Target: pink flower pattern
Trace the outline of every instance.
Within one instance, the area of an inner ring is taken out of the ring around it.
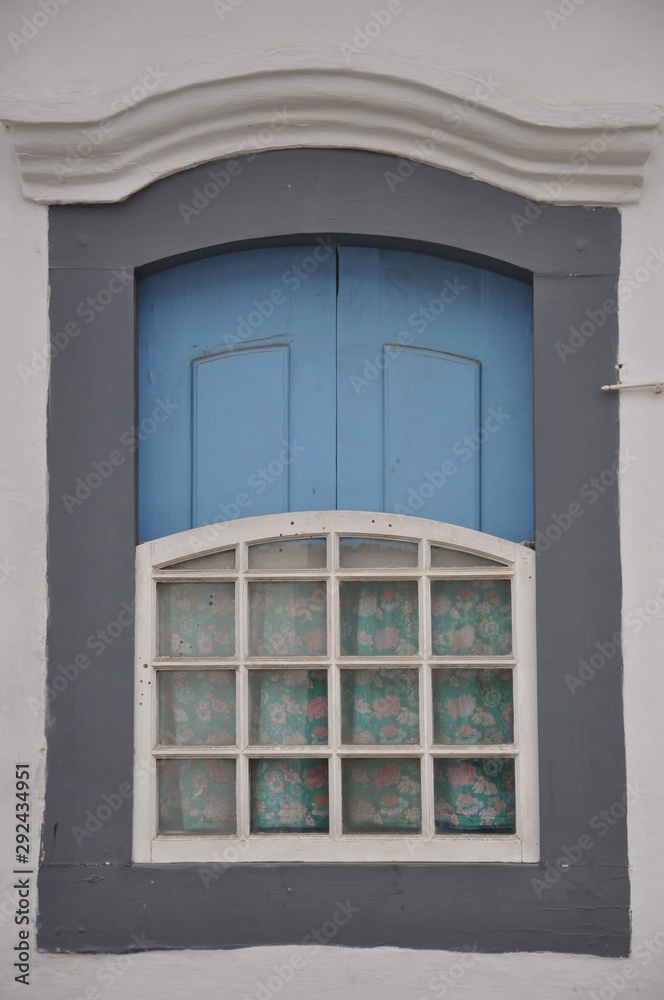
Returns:
[[[434,580],[431,585],[432,611],[432,647],[434,655],[508,655],[512,653],[511,593],[509,580],[492,579],[488,580]]]
[[[288,832],[327,831],[329,826],[328,760],[291,758],[286,759],[252,760],[251,765],[251,826],[253,831],[279,831]]]
[[[434,788],[436,833],[447,833],[456,831],[515,832],[514,760],[510,758],[484,758],[462,759],[440,758],[434,761]]]
[[[158,583],[158,634],[160,655],[175,657],[222,657],[235,655],[235,584],[230,582],[205,583],[193,582],[180,583]]]
[[[434,742],[441,744],[510,744],[514,741],[512,671],[508,669],[435,669],[432,674],[433,709],[434,713]]]
[[[159,817],[159,828],[161,833],[218,833],[224,835],[235,834],[236,827],[235,761],[223,759],[171,759],[158,761]]]
[[[368,832],[372,833],[417,832],[421,829],[421,784],[419,759],[404,758],[386,762],[378,759],[350,760],[343,761],[343,799],[344,809],[343,828],[346,833]]]
[[[345,656],[376,655],[412,655],[418,652],[418,631],[419,615],[417,582],[405,580],[391,583],[367,581],[345,581],[340,584],[341,634],[341,653]]]
[[[252,669],[249,675],[251,710],[250,742],[255,745],[289,745],[324,744],[328,741],[327,712],[327,672],[323,670],[285,669]]]
[[[235,744],[236,725],[235,670],[204,670],[190,671],[178,670],[174,671],[160,671],[158,675],[159,715],[159,725],[158,740],[163,745],[226,746]]]
[[[514,741],[511,669],[433,669],[434,741],[439,744],[510,744]],[[431,584],[433,653],[437,655],[509,655],[512,650],[510,584],[507,580],[437,580]],[[436,832],[471,831],[511,832],[515,829],[514,762],[512,758],[438,758],[433,762]],[[250,669],[250,738],[253,745],[280,746],[327,744],[327,670],[269,668]],[[420,737],[418,668],[342,670],[342,740],[349,744],[417,744]],[[235,670],[162,670],[159,676],[159,742],[177,746],[233,745],[236,738]],[[417,583],[403,582],[343,581],[340,586],[342,656],[411,656],[419,652]],[[327,651],[327,595],[325,582],[273,581],[250,585],[250,653],[255,656],[318,656]],[[414,758],[368,759],[343,761],[344,829],[348,832],[417,832],[421,827],[420,761]],[[252,830],[327,831],[329,820],[328,762],[321,758],[254,759],[251,764]],[[235,833],[235,761],[223,759],[184,759],[159,761],[160,832]],[[159,655],[214,657],[235,655],[234,583],[159,584]]]
[[[327,617],[326,586],[325,582],[272,581],[250,584],[250,652],[252,656],[306,656],[325,655],[327,647]]]
[[[342,739],[345,744],[415,744],[419,742],[419,682],[417,669],[401,669],[380,668],[371,670],[342,670]]]

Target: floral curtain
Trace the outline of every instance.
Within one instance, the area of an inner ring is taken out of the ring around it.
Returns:
[[[417,669],[362,669],[342,671],[342,742],[348,744],[419,744],[419,677]]]
[[[249,586],[249,652],[259,661],[249,669],[249,743],[255,747],[323,747],[328,745],[328,669],[317,668],[306,659],[327,654],[327,585],[325,581],[252,581]],[[347,746],[419,745],[421,735],[419,665],[382,666],[368,664],[353,668],[341,666],[341,738]],[[514,741],[512,668],[451,666],[432,667],[433,737],[436,745],[509,745]],[[418,583],[411,580],[387,581],[347,580],[340,583],[340,648],[342,657],[412,657],[419,652]],[[504,580],[444,580],[432,581],[432,653],[447,656],[508,656],[512,649],[510,581]],[[514,759],[504,757],[434,759],[434,792],[436,832],[513,831],[515,822]],[[228,669],[184,670],[159,671],[159,741],[162,746],[233,746],[236,740],[236,673]],[[342,760],[343,822],[345,832],[417,832],[422,829],[420,757],[366,757]],[[250,760],[251,824],[253,832],[323,832],[329,829],[328,761],[324,757],[284,757]],[[225,759],[164,759],[159,762],[160,829],[164,832],[235,833],[235,760]],[[159,584],[159,651],[166,656],[229,656],[235,654],[234,583]],[[281,656],[303,657],[303,666],[283,668],[268,660]]]
[[[511,670],[489,670],[464,668],[433,670],[432,677],[433,709],[434,715],[434,742],[442,744],[508,744],[513,742],[513,698]]]
[[[162,745],[234,745],[236,738],[236,714],[235,671],[225,670],[179,671],[160,671],[158,675],[159,695],[159,723],[158,742]]]
[[[235,655],[235,584],[230,582],[214,583],[158,583],[158,643],[159,655],[173,657],[222,657]]]
[[[344,760],[343,765],[343,828],[346,833],[418,833],[421,829],[421,783],[419,759],[374,759]]]
[[[324,655],[327,650],[326,582],[280,582],[251,583],[249,588],[250,628],[250,655],[255,656],[305,656]]]
[[[236,830],[236,796],[235,779],[236,761],[229,759],[163,759],[158,762],[159,827],[160,833],[234,834]]]
[[[416,581],[399,581],[391,583],[368,581],[348,581],[340,583],[340,608],[341,656],[412,655],[418,653],[418,629],[419,623],[418,586]]]
[[[435,655],[509,655],[512,650],[511,607],[510,580],[438,580],[431,583],[432,603],[432,650]]]
[[[489,758],[457,759],[447,758],[434,761],[435,831],[439,833],[460,831],[467,832],[515,832],[514,760],[509,758]]]
[[[329,828],[329,797],[328,764],[326,759],[283,758],[285,759],[251,760],[251,832],[327,832]]]
[[[309,744],[328,744],[327,694],[327,670],[310,671],[301,669],[283,670],[261,669],[250,671],[250,742],[255,745],[287,746]]]

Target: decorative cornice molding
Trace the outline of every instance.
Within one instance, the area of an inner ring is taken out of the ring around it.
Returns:
[[[517,193],[533,201],[562,204],[620,205],[636,202],[640,197],[646,167],[664,112],[658,105],[620,105],[589,107],[553,107],[507,93],[495,77],[472,79],[398,57],[360,54],[347,64],[334,50],[318,52],[292,50],[261,55],[245,55],[224,61],[211,79],[194,66],[170,71],[150,70],[143,81],[109,96],[58,98],[41,107],[6,101],[0,108],[0,117],[10,125],[26,198],[41,203],[116,202],[162,177],[211,160],[270,149],[300,147],[354,148],[386,153],[457,172]],[[401,164],[401,173],[407,177],[411,165]]]

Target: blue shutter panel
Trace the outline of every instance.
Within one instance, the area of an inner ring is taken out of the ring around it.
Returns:
[[[517,541],[533,538],[532,483],[532,307],[530,286],[481,269],[418,253],[339,247],[337,498],[339,508],[395,511],[405,508],[408,513],[471,527]],[[444,464],[455,470],[437,487]]]
[[[294,510],[348,509],[398,511],[467,526],[516,541],[532,537],[532,364],[531,289],[523,283],[476,268],[417,253],[342,247],[335,251],[293,247],[228,254],[163,271],[142,281],[139,302],[139,415],[143,422],[164,399],[175,412],[141,443],[139,451],[139,526],[141,542],[212,521]]]
[[[139,417],[148,417],[160,398],[168,397],[177,410],[139,448],[139,541],[144,541],[218,520],[291,510],[335,508],[336,390],[335,386],[336,254],[320,250],[317,259],[306,246],[231,253],[176,267],[142,280],[139,298]]]
[[[252,346],[243,346],[194,360],[192,366],[193,423],[192,524],[199,525],[242,516],[288,511],[290,498],[289,479],[290,465],[278,457],[289,454],[290,370],[290,342],[279,339],[275,342],[259,342]]]
[[[384,371],[384,510],[427,517],[476,529],[481,529],[479,451],[466,450],[463,462],[455,449],[456,443],[474,439],[480,419],[480,363],[476,360],[436,351],[404,346],[403,351]]]

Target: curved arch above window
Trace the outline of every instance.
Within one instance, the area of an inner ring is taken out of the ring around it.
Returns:
[[[398,56],[365,53],[351,65],[337,50],[289,51],[244,54],[225,60],[225,74],[208,78],[205,67],[195,65],[167,73],[168,83],[150,79],[145,97],[128,107],[120,95],[87,95],[85,104],[78,93],[70,102],[60,92],[53,104],[5,106],[3,119],[10,123],[25,196],[41,203],[117,202],[164,176],[222,157],[246,155],[210,186],[226,187],[261,150],[303,147],[345,148],[388,153],[403,158],[392,183],[398,185],[420,162],[449,169],[540,201],[583,204],[619,205],[637,201],[662,117],[661,107],[650,104],[554,107],[508,92],[490,76],[478,80]]]
[[[372,512],[326,511],[254,517],[202,527],[138,546],[137,556],[136,689],[136,765],[150,775],[150,789],[135,799],[134,854],[135,861],[536,861],[538,857],[534,552],[524,546],[441,522]]]

